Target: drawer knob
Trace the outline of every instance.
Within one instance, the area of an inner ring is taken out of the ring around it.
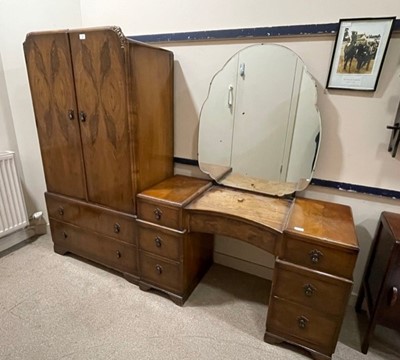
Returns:
[[[311,297],[314,293],[316,290],[316,289],[313,285],[309,284],[305,284],[307,285],[304,285],[303,290],[304,288],[304,294],[309,297]]]
[[[300,316],[297,318],[298,326],[301,329],[305,329],[309,321],[306,317],[302,316]]]
[[[117,258],[121,258],[121,256],[122,256],[120,251],[118,249],[116,252],[116,256]]]
[[[119,233],[121,228],[120,225],[121,224],[115,223],[114,226],[114,233]]]
[[[64,231],[63,231],[62,235],[64,239],[67,239],[68,238],[68,234]]]
[[[160,248],[162,244],[161,238],[157,236],[156,237],[155,239],[154,239],[156,247]]]
[[[313,264],[315,264],[319,263],[320,259],[323,257],[323,253],[320,251],[316,249],[314,249],[309,253],[310,259]]]
[[[157,264],[155,268],[158,274],[162,274],[162,273],[163,270],[161,266]]]
[[[396,304],[398,297],[398,291],[397,287],[392,287],[391,291],[392,293],[391,299],[390,302],[390,306],[392,307]]]
[[[157,207],[154,211],[154,215],[156,220],[161,220],[162,215],[162,211],[158,208]]]
[[[62,216],[64,215],[64,209],[61,205],[58,209],[58,214]]]

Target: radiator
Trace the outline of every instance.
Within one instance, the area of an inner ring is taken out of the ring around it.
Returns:
[[[26,208],[19,177],[17,173],[15,161],[15,156],[14,152],[9,151],[0,152],[0,238],[5,236],[19,229],[23,228],[29,224]]]

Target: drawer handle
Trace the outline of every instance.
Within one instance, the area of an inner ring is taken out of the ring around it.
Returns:
[[[64,214],[64,209],[61,205],[58,209],[58,214],[61,216],[65,215]]]
[[[322,252],[316,249],[314,249],[309,253],[310,259],[313,264],[317,264],[323,256],[324,256]]]
[[[156,237],[155,239],[154,239],[156,247],[160,248],[162,244],[161,238],[157,236]]]
[[[120,251],[118,249],[116,252],[116,256],[117,258],[121,258],[122,255]]]
[[[68,238],[68,234],[64,231],[62,233],[64,239],[67,239]]]
[[[158,274],[162,274],[162,273],[163,270],[161,266],[157,264],[155,268]]]
[[[158,208],[157,207],[154,211],[154,215],[156,220],[161,220],[162,215],[162,211]]]
[[[398,289],[396,287],[392,287],[392,295],[390,303],[391,308],[392,307],[396,304],[398,297]]]
[[[304,285],[303,290],[304,288],[304,294],[309,297],[311,297],[314,293],[316,290],[316,289],[313,285],[309,284],[305,284],[307,285]]]
[[[114,233],[119,233],[121,229],[120,224],[116,223],[114,225]]]
[[[301,329],[305,329],[309,321],[306,317],[302,316],[300,316],[297,318],[298,326]]]

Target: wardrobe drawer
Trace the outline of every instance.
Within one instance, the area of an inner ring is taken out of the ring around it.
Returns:
[[[182,279],[182,271],[181,264],[165,260],[147,253],[140,251],[139,254],[140,278],[141,280],[157,286],[162,289],[169,290],[175,292],[181,293],[183,288]]]
[[[162,204],[158,202],[148,202],[138,197],[138,209],[137,211],[139,219],[160,225],[175,229],[182,230],[182,209],[178,207],[169,206]]]
[[[53,241],[57,247],[69,252],[79,255],[83,257],[119,271],[137,275],[138,271],[137,266],[137,251],[136,246],[129,244],[86,230],[70,224],[63,223],[53,219],[50,219],[51,232]]]
[[[332,354],[335,348],[340,328],[340,322],[338,317],[330,316],[324,313],[319,312],[311,308],[289,302],[275,297],[271,297],[268,312],[267,331],[278,336],[284,337],[288,341],[292,341],[297,344],[305,346],[326,354]]]
[[[273,289],[273,296],[289,300],[312,308],[316,310],[323,311],[333,315],[342,315],[347,304],[350,291],[352,285],[351,281],[315,272],[277,260],[275,264],[274,284]]]
[[[127,214],[118,212],[78,201],[48,193],[45,193],[46,201],[49,217],[100,233],[131,244],[136,244],[136,226],[135,217]]]
[[[338,247],[333,248],[323,245],[323,242],[308,242],[301,239],[285,235],[283,239],[282,254],[281,258],[286,261],[290,262],[316,270],[329,273],[351,279],[357,256],[356,252],[345,251]]]
[[[185,233],[176,231],[175,232],[159,227],[148,225],[142,222],[138,222],[138,239],[139,249],[170,259],[177,261],[182,260],[183,254],[183,249],[182,249]]]

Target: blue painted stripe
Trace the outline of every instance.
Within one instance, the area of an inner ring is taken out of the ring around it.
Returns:
[[[190,41],[208,40],[262,38],[285,36],[297,36],[320,35],[335,35],[339,27],[339,23],[328,23],[324,24],[314,24],[298,25],[278,26],[235,29],[228,29],[214,30],[198,31],[174,33],[128,36],[131,39],[143,42],[167,42]],[[396,20],[394,24],[393,31],[400,31],[400,20]]]
[[[353,184],[346,183],[333,181],[320,179],[315,179],[313,178],[310,184],[319,186],[352,192],[387,197],[394,199],[400,199],[400,191],[391,190],[387,189],[373,187],[361,185]]]
[[[387,197],[394,199],[400,199],[400,191],[379,188],[366,186],[362,185],[352,184],[334,181],[313,178],[310,183],[313,185],[341,190],[351,192]],[[198,166],[199,164],[197,160],[190,159],[177,157],[174,157],[174,162],[176,163],[195,166]]]

